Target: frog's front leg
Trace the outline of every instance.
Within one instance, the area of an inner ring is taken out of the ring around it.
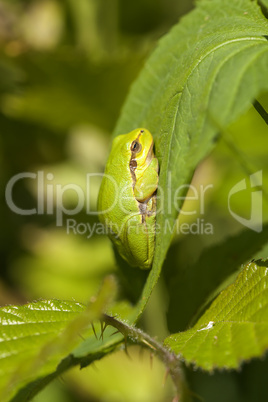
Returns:
[[[149,199],[153,194],[156,190],[158,185],[158,162],[157,158],[153,158],[149,166],[148,167],[139,178],[136,182],[134,188],[134,195],[136,199],[140,202],[143,202]]]

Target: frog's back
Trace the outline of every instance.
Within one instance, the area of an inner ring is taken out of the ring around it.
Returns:
[[[133,207],[136,207],[137,202],[133,196],[133,190],[132,179],[129,166],[129,159],[125,157],[122,153],[116,152],[114,144],[106,165],[103,179],[101,184],[98,201],[98,208],[100,221],[103,223],[113,222],[124,223],[129,216],[130,212],[133,211]]]

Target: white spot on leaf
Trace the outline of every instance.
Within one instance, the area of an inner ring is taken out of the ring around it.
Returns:
[[[204,330],[208,330],[211,329],[214,325],[214,321],[210,321],[207,325],[207,326],[196,331],[199,332]]]

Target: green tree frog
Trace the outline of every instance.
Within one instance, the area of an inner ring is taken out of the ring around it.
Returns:
[[[112,147],[106,166],[100,189],[98,201],[98,212],[100,221],[104,224],[109,236],[116,246],[120,254],[130,265],[139,267],[142,269],[150,269],[154,253],[155,241],[156,197],[156,192],[158,184],[158,161],[154,154],[153,147],[153,138],[151,133],[145,128],[138,128],[127,134],[119,135],[113,140]]]

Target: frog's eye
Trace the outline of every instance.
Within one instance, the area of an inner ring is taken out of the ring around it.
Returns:
[[[134,140],[131,145],[131,151],[135,153],[137,153],[141,151],[142,147],[142,146],[138,141]]]

